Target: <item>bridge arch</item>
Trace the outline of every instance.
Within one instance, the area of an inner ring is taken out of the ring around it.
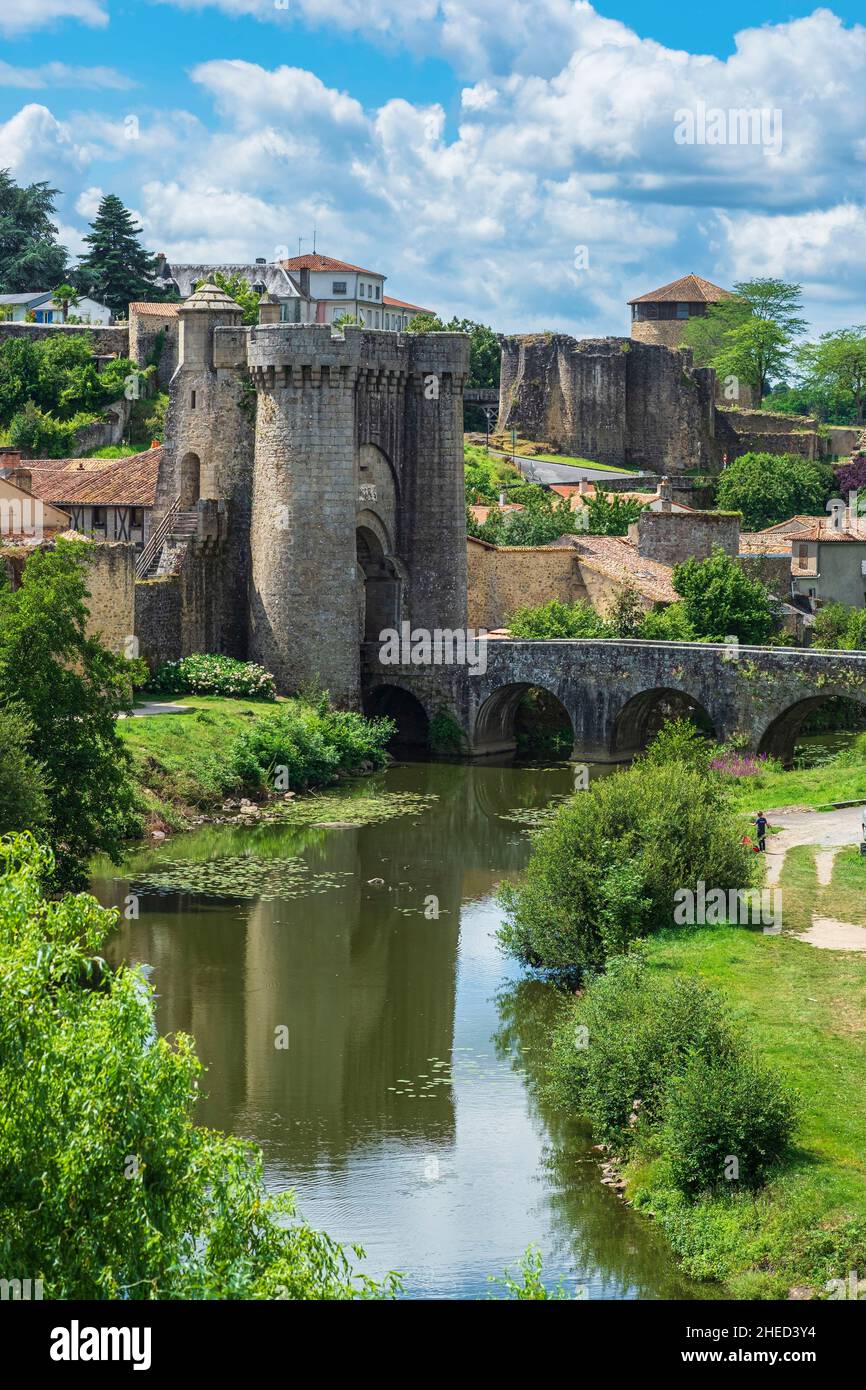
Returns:
[[[365,714],[369,717],[385,716],[394,720],[398,728],[387,746],[391,752],[418,755],[429,751],[430,716],[419,698],[403,686],[383,683],[374,687],[365,693],[363,704]]]
[[[387,629],[399,629],[401,617],[404,575],[401,567],[392,553],[387,530],[377,517],[366,512],[361,514],[356,530],[356,549],[358,584],[358,607],[359,637],[361,641],[379,642],[381,633]]]
[[[689,693],[670,687],[658,687],[639,692],[626,701],[615,718],[611,734],[610,753],[613,760],[627,761],[646,749],[649,742],[668,719],[688,718],[709,737],[716,739],[718,730],[704,705]]]
[[[571,731],[571,749],[574,745],[574,721],[570,711],[557,693],[541,683],[516,682],[501,686],[489,694],[478,709],[474,724],[472,743],[473,756],[490,756],[500,753],[516,751],[518,745],[517,730],[518,712],[522,701],[527,694],[534,691],[540,692],[560,710]]]
[[[866,710],[866,695],[854,690],[833,690],[814,696],[798,699],[770,720],[763,732],[758,743],[757,752],[777,759],[787,768],[793,763],[796,744],[804,724],[814,711],[841,696],[854,700]]]

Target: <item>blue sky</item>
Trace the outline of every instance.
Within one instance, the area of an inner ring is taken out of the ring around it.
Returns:
[[[148,244],[180,260],[239,260],[309,247],[314,224],[320,250],[386,272],[391,294],[514,330],[554,328],[584,334],[627,332],[626,299],[691,270],[724,284],[763,273],[801,281],[814,330],[866,320],[866,33],[850,0],[825,8],[776,0],[693,6],[612,0],[595,8],[579,0],[189,0],[0,0],[0,162],[22,180],[47,178],[63,192],[58,208],[64,242],[76,253],[102,191],[115,191],[140,215]],[[726,113],[739,107],[766,113],[746,137]],[[713,112],[723,114],[722,139],[711,144]]]

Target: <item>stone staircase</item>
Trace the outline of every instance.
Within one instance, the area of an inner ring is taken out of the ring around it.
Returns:
[[[159,538],[159,542],[146,559],[144,565],[138,570],[137,579],[144,580],[157,578],[176,572],[180,567],[191,539],[197,534],[198,524],[198,513],[194,511],[174,511],[164,532]]]

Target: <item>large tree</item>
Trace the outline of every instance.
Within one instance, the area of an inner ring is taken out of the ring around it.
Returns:
[[[689,321],[684,327],[683,344],[692,348],[698,366],[712,366],[719,376],[735,378],[750,386],[755,402],[760,403],[769,388],[770,380],[781,378],[791,357],[794,341],[806,330],[806,321],[802,318],[801,285],[768,278],[736,283],[733,297],[710,307],[706,315]]]
[[[725,510],[738,511],[742,514],[744,529],[751,531],[761,530],[798,514],[823,515],[826,501],[834,490],[833,474],[829,466],[792,454],[776,454],[749,452],[734,460],[724,471],[718,480],[716,496],[718,505]]]
[[[84,239],[90,249],[77,268],[74,277],[79,288],[85,293],[108,306],[115,315],[125,314],[129,303],[136,300],[161,298],[153,283],[157,260],[140,244],[141,228],[137,226],[132,215],[115,194],[107,194],[102,199],[90,232]]]
[[[807,391],[851,398],[854,404],[857,424],[863,424],[866,401],[866,326],[861,326],[825,332],[816,342],[804,344],[797,353],[797,362]]]
[[[35,551],[26,562],[19,589],[0,586],[0,705],[21,714],[30,731],[24,751],[43,764],[50,788],[46,830],[56,855],[59,881],[76,885],[85,881],[88,857],[98,848],[116,857],[121,851],[126,837],[139,827],[130,758],[117,732],[116,716],[129,702],[129,665],[87,632],[87,542],[60,540],[52,548]]]
[[[680,597],[684,616],[697,637],[716,642],[723,642],[733,636],[746,643],[763,643],[776,625],[768,591],[760,581],[749,577],[739,563],[717,547],[711,556],[701,561],[692,557],[673,568],[673,585]]]
[[[0,171],[0,293],[24,293],[31,291],[48,290],[64,278],[68,258],[66,250],[56,242],[57,228],[54,222],[54,201],[58,191],[42,181],[22,187],[15,183],[7,168]]]

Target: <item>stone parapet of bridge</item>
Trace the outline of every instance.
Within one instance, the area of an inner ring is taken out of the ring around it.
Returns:
[[[478,758],[515,750],[515,715],[522,695],[530,688],[540,688],[555,696],[570,717],[574,736],[574,759],[590,762],[626,762],[640,752],[665,717],[696,716],[719,742],[734,740],[745,751],[767,754],[789,764],[800,727],[810,711],[834,696],[846,696],[866,704],[866,654],[715,644],[596,640],[543,641],[488,639],[474,675],[468,665],[382,665],[376,645],[365,644],[361,670],[366,710],[390,714],[403,727],[406,742],[420,742],[418,730],[438,713],[447,711],[461,728],[465,754]]]

